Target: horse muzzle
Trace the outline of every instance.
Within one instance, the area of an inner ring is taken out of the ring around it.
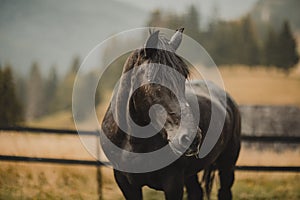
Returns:
[[[200,129],[198,128],[196,132],[196,135],[190,136],[192,135],[187,132],[181,133],[180,136],[172,140],[171,139],[169,144],[174,153],[181,156],[182,155],[190,157],[191,156],[197,156],[199,153],[202,141],[202,133]]]

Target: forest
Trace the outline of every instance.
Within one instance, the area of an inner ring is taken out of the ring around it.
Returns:
[[[201,17],[197,10],[194,6],[190,6],[185,13],[180,15],[169,12],[164,13],[160,10],[153,11],[145,24],[151,27],[163,27],[173,29],[180,27],[185,27],[185,34],[197,41],[203,46],[218,66],[229,65],[243,65],[251,67],[263,66],[275,68],[288,74],[298,62],[299,58],[296,41],[288,21],[284,21],[279,28],[273,28],[271,24],[264,32],[258,31],[258,27],[249,14],[237,20],[225,21],[218,18],[217,9],[213,9],[213,14],[206,26],[201,25]],[[81,63],[81,60],[77,55],[71,62],[69,69],[65,74],[61,75],[57,74],[57,66],[51,67],[50,71],[46,74],[41,72],[43,67],[36,60],[32,63],[30,72],[25,75],[21,75],[12,71],[13,67],[8,63],[0,67],[0,95],[1,93],[0,109],[2,113],[0,121],[2,126],[10,126],[18,124],[23,124],[27,121],[31,121],[63,110],[71,111],[72,107],[72,90],[77,71]],[[114,82],[119,76],[121,72],[119,66],[125,62],[126,55],[122,55],[112,63],[112,68],[110,68],[102,81],[109,85],[108,87],[112,88]],[[95,78],[93,74],[89,74],[82,83],[83,85]],[[98,91],[95,101],[96,106],[101,100],[102,91]],[[106,51],[111,51],[112,47]]]
[[[296,41],[293,35],[289,22],[285,20],[281,25],[281,27],[278,31],[270,24],[266,31],[262,33],[258,31],[258,28],[250,15],[246,15],[240,19],[231,21],[225,21],[218,18],[218,9],[214,8],[212,11],[212,16],[206,27],[201,26],[201,17],[197,10],[194,6],[190,6],[184,15],[177,15],[173,13],[164,13],[159,10],[154,11],[146,25],[154,27],[164,27],[172,29],[176,29],[179,27],[185,27],[185,34],[186,34],[201,44],[205,48],[217,65],[223,65],[242,64],[250,66],[264,65],[269,66],[275,66],[288,73],[289,70],[295,66],[299,59],[296,47]]]

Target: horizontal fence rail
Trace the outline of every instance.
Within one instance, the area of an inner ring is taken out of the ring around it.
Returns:
[[[242,171],[257,171],[274,172],[300,172],[300,166],[236,166],[235,170]]]
[[[54,158],[34,157],[20,156],[4,155],[0,155],[0,161],[24,162],[37,163],[41,163],[58,164],[96,166],[110,165],[110,162],[104,162],[93,160],[86,160],[64,159]],[[0,131],[19,132],[27,132],[41,134],[41,133],[50,134],[56,134],[75,135],[79,134],[77,130],[63,129],[36,128],[30,127],[0,127]],[[270,143],[296,143],[296,144],[300,143],[300,137],[294,136],[250,136],[245,134],[240,138],[245,142],[252,142],[259,143],[263,142]],[[242,171],[255,171],[278,172],[300,172],[300,166],[236,166],[235,170]],[[99,136],[99,132],[95,130],[96,131],[79,131],[81,135],[94,136]]]
[[[78,133],[78,131],[77,130],[65,129],[56,129],[44,128],[26,127],[20,127],[17,126],[13,127],[0,127],[0,131],[9,131],[24,132],[37,133],[54,134],[60,134],[73,135],[77,135]],[[96,136],[100,134],[95,130],[96,131],[80,131],[79,130],[80,134],[87,135],[94,135]]]
[[[48,158],[36,157],[16,156],[4,155],[0,155],[0,160],[5,161],[24,162],[39,163],[58,164],[77,165],[98,166],[102,166],[104,165],[109,166],[112,165],[108,162],[102,162],[94,160],[80,160],[66,159]],[[257,171],[276,172],[300,172],[300,166],[236,166],[235,170],[242,171]]]
[[[103,162],[92,160],[83,160],[65,159],[51,158],[35,157],[19,156],[1,155],[0,156],[0,160],[5,161],[25,162],[43,163],[60,164],[81,165],[98,166],[106,165],[110,165],[111,164],[107,162]]]
[[[257,142],[274,143],[300,143],[300,137],[296,136],[272,136],[274,135],[266,136],[256,136],[242,135],[241,137],[242,141],[249,142]]]

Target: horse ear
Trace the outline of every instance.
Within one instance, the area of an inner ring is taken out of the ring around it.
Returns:
[[[150,35],[145,44],[145,53],[147,57],[151,56],[156,50],[158,48],[158,44],[159,38],[158,39],[159,34],[159,30],[156,31]]]
[[[171,38],[169,42],[169,44],[174,52],[175,52],[180,45],[182,40],[182,34],[184,30],[184,28],[179,28],[181,29],[177,29],[173,36]]]

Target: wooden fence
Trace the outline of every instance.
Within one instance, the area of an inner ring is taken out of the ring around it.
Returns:
[[[102,177],[100,167],[104,165],[109,165],[109,162],[102,162],[95,160],[85,160],[63,159],[54,158],[36,157],[19,156],[5,155],[0,155],[0,161],[22,162],[39,163],[61,164],[68,165],[84,165],[93,166],[97,167],[97,172],[98,192],[99,200],[103,199],[102,198]],[[267,143],[276,143],[299,144],[300,142],[300,137],[294,136],[256,136],[242,135],[242,142]],[[78,134],[77,130],[63,129],[34,128],[28,127],[0,127],[0,131],[11,132],[17,132],[43,134],[55,134],[76,135]],[[256,171],[279,172],[300,172],[300,166],[265,166],[247,165],[245,166],[236,166],[236,170],[243,171]],[[94,136],[98,137],[99,133],[96,131],[80,131],[80,134]]]
[[[62,159],[51,158],[35,157],[17,156],[5,155],[0,155],[0,160],[6,161],[25,162],[34,162],[60,164],[88,165],[97,166],[105,165],[109,165],[109,163],[102,162],[94,160],[84,160]],[[278,143],[299,144],[300,142],[300,137],[294,136],[256,136],[242,135],[242,142],[267,143]],[[36,128],[28,127],[0,127],[0,131],[4,131],[23,132],[27,132],[39,134],[43,133],[44,134],[57,134],[76,135],[78,134],[77,130],[63,129]],[[237,166],[235,170],[254,171],[272,171],[293,172],[300,172],[300,166],[257,166],[251,165],[249,166]],[[96,131],[80,131],[80,134],[87,135],[95,136],[99,136],[99,133]]]

